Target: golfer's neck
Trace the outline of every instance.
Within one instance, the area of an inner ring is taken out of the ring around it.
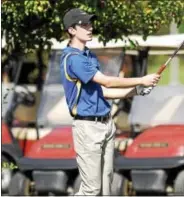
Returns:
[[[86,43],[86,42],[80,40],[74,37],[71,41],[70,44],[70,46],[74,48],[78,48],[78,49],[83,51],[85,47]]]

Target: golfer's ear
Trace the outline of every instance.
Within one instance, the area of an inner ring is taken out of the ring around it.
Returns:
[[[69,27],[68,29],[68,33],[72,35],[75,35],[76,30],[72,27]]]

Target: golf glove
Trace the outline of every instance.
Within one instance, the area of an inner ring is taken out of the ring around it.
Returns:
[[[142,96],[150,94],[150,93],[154,87],[152,86],[148,87],[144,87],[144,86],[139,85],[137,86],[136,87],[137,95],[141,95]]]

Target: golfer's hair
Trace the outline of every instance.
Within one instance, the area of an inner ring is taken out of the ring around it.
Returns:
[[[71,43],[71,41],[73,37],[73,35],[69,33],[68,29],[67,32],[67,33],[69,37],[69,41],[67,45],[68,47]],[[74,25],[70,27],[75,28],[76,25],[74,24]]]

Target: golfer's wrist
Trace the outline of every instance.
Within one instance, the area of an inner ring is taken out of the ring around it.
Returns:
[[[143,77],[139,77],[138,80],[138,84],[136,85],[144,85],[144,82]]]

